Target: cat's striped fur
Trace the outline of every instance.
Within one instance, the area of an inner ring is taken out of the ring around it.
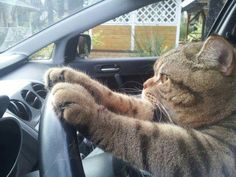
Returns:
[[[135,166],[146,170],[159,177],[236,177],[236,113],[236,87],[235,52],[232,46],[224,39],[218,36],[212,36],[204,43],[189,44],[170,51],[159,59],[154,66],[155,76],[144,83],[143,99],[136,98],[115,92],[81,72],[68,68],[54,68],[49,70],[45,77],[45,81],[53,96],[53,105],[58,114],[69,122],[77,126],[80,132],[90,139],[98,146]],[[157,114],[159,122],[154,122],[154,113],[157,108],[164,112],[165,122],[160,121],[161,115]]]

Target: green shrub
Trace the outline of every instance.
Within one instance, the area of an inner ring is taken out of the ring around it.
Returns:
[[[202,23],[200,22],[198,22],[194,24],[190,29],[192,29],[190,33],[188,35],[188,41],[200,41],[202,37]]]
[[[163,36],[160,36],[155,33],[156,34],[151,34],[150,36],[146,35],[147,36],[140,36],[135,38],[135,51],[133,55],[141,57],[148,56],[159,56],[164,53],[171,48],[165,45],[165,40]]]
[[[102,37],[101,33],[103,32],[97,32],[93,34],[92,37],[92,44],[95,46],[103,46],[104,44],[102,41]]]
[[[53,43],[43,48],[32,55],[31,54],[30,59],[35,60],[47,60],[51,59],[53,53],[54,47],[55,44]]]

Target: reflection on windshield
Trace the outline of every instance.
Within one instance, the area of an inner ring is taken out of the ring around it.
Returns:
[[[76,12],[101,0],[0,0],[0,52],[3,51],[21,41],[22,40],[27,38],[47,27],[64,18]]]

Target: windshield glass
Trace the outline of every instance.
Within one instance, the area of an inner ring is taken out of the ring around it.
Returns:
[[[0,0],[0,52],[5,50],[19,42],[27,38],[61,20],[77,12],[102,0]]]

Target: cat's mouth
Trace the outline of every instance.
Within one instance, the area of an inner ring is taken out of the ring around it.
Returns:
[[[158,101],[156,97],[150,93],[148,92],[143,91],[142,96],[142,98],[147,100],[153,104],[153,105],[157,105],[158,103]]]
[[[147,92],[143,91],[142,94],[142,98],[148,100],[150,103],[151,101],[151,104],[159,110],[159,117],[163,117],[162,116],[166,118],[166,120],[170,122],[170,123],[174,123],[174,122],[170,116],[170,115],[167,110],[167,109],[154,95],[149,92]]]

